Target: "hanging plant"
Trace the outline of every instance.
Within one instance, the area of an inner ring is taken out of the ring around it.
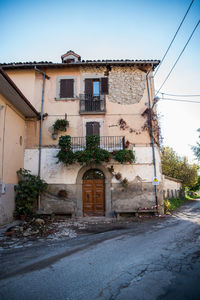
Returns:
[[[70,124],[69,123],[67,120],[63,119],[57,119],[53,125],[54,132],[61,131],[66,131],[66,127]]]

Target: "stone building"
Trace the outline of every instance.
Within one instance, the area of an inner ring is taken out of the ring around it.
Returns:
[[[24,168],[29,169],[34,174],[39,174],[49,185],[47,193],[40,199],[38,209],[42,213],[72,214],[77,216],[98,215],[112,216],[116,213],[144,211],[157,211],[162,212],[163,206],[162,178],[158,136],[159,135],[156,111],[153,101],[154,95],[153,71],[160,62],[156,60],[111,60],[85,61],[78,55],[71,50],[62,56],[62,63],[43,62],[23,63],[13,63],[0,65],[20,89],[36,110],[41,112],[43,120],[27,119],[26,124],[24,158]],[[77,163],[67,166],[61,162],[57,163],[58,144],[59,136],[66,135],[71,136],[72,152],[84,150],[86,143],[86,136],[95,135],[100,136],[100,147],[112,153],[125,149],[133,150],[136,161],[132,164],[126,163],[122,164],[112,159],[108,162],[100,164],[81,165]],[[54,125],[57,119],[66,119],[69,124],[65,133],[58,131],[58,137],[54,135]],[[159,182],[158,186],[151,184],[155,175]],[[115,175],[120,172],[120,177]]]
[[[182,186],[182,181],[174,178],[168,177],[170,176],[163,175],[163,197],[164,199],[175,198],[179,198],[181,196]]]

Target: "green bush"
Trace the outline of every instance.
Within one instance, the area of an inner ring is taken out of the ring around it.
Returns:
[[[132,164],[135,160],[135,158],[134,154],[132,150],[128,150],[124,149],[125,150],[113,151],[113,158],[117,161],[121,163],[121,164],[126,163],[128,162]]]
[[[33,213],[34,208],[36,205],[39,194],[43,192],[47,189],[47,183],[38,176],[32,175],[31,175],[29,170],[21,169],[17,172],[19,179],[18,185],[15,186],[16,196],[16,206],[14,214],[17,217],[21,215],[32,215]]]
[[[107,151],[103,149],[99,148],[93,149],[92,148],[88,149],[86,148],[85,150],[81,151],[77,151],[75,154],[76,160],[79,164],[83,165],[84,164],[88,165],[91,163],[101,164],[103,162],[109,162],[111,158],[111,154]]]
[[[66,165],[70,165],[74,163],[76,159],[75,153],[73,153],[71,143],[71,137],[67,135],[68,136],[61,136],[59,139],[59,144],[60,150],[56,156],[58,158],[58,162],[56,163],[60,162],[64,163]]]
[[[100,137],[96,135],[91,135],[93,136],[87,136],[86,139],[86,147],[84,150],[80,151],[76,151],[75,153],[72,151],[71,138],[70,136],[61,136],[59,139],[59,145],[60,149],[56,157],[58,158],[58,162],[61,162],[65,164],[65,165],[69,165],[74,163],[77,162],[81,165],[86,164],[84,165],[88,165],[91,163],[101,164],[103,162],[109,162],[112,158],[121,163],[123,163],[127,162],[132,163],[135,161],[135,157],[133,151],[124,149],[126,150],[114,151],[112,154],[108,151],[101,148],[100,147]]]
[[[165,214],[169,213],[170,208],[171,204],[170,206],[170,201],[168,200],[164,200],[163,202],[164,206],[164,210]]]
[[[69,123],[67,120],[63,119],[57,119],[54,124],[53,127],[55,132],[56,131],[66,131],[66,127],[70,124]]]

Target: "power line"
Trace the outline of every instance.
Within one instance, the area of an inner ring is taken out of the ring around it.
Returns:
[[[174,41],[176,37],[176,36],[178,33],[188,13],[194,1],[195,0],[192,0],[182,20],[172,40],[165,53],[159,65],[154,74],[154,78],[164,60],[166,56]]]
[[[193,103],[199,103],[200,105],[200,101],[193,100],[195,101],[189,100],[178,99],[168,98],[160,98],[160,102],[161,101],[165,100],[170,101],[184,102]]]
[[[160,91],[161,89],[164,85],[168,79],[172,72],[179,60],[187,46],[192,37],[200,22],[200,20],[199,20],[196,25],[191,34],[184,47],[178,57],[176,61],[170,71],[162,84],[158,90],[156,94],[157,95]]]
[[[169,96],[182,97],[200,97],[200,93],[199,95],[190,94],[192,95],[185,95],[175,94],[171,94],[160,92],[159,91],[160,94]]]

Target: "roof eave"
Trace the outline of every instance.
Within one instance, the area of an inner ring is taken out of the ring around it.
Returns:
[[[26,117],[38,117],[41,115],[40,114],[32,105],[28,100],[23,94],[20,89],[19,89],[8,75],[0,68],[0,74],[3,78],[5,80],[2,86],[1,87],[2,94],[4,94],[9,102],[14,106]],[[17,101],[14,100],[18,99],[17,100]]]

